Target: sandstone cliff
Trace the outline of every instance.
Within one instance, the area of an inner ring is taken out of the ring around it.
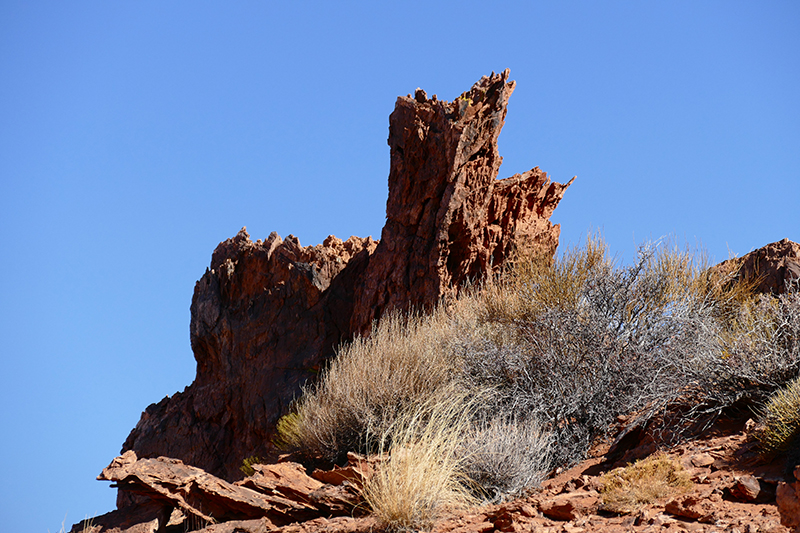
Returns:
[[[239,478],[242,459],[249,456],[275,457],[269,443],[278,419],[339,344],[369,329],[371,322],[389,309],[427,308],[468,281],[478,280],[499,269],[512,250],[522,247],[551,258],[558,244],[559,228],[548,220],[569,185],[552,183],[539,168],[502,180],[496,180],[501,161],[496,144],[515,85],[506,72],[484,77],[452,103],[428,97],[423,90],[398,99],[390,120],[391,163],[386,223],[380,240],[352,237],[344,242],[332,236],[319,246],[304,247],[291,235],[284,240],[274,233],[253,243],[245,230],[216,247],[209,268],[196,285],[191,307],[191,344],[197,363],[197,379],[185,390],[148,407],[122,447],[141,458],[172,457],[226,479]]]

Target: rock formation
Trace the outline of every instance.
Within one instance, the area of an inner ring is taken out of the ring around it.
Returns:
[[[252,242],[245,230],[216,247],[209,268],[196,285],[191,307],[191,344],[198,365],[195,381],[183,391],[148,407],[122,447],[142,458],[173,457],[230,481],[241,476],[238,468],[247,456],[275,457],[270,442],[277,421],[308,380],[313,378],[340,343],[369,330],[372,321],[390,309],[427,308],[468,281],[477,281],[498,270],[512,250],[522,248],[550,258],[558,245],[559,227],[548,220],[569,185],[553,184],[539,168],[502,180],[496,180],[501,162],[496,143],[505,118],[508,99],[515,87],[507,71],[484,77],[452,103],[427,97],[424,91],[398,99],[390,120],[391,163],[386,223],[379,243],[370,238],[352,237],[344,242],[332,236],[321,245],[303,248],[293,235],[283,240],[274,232],[264,241]]]
[[[711,268],[712,272],[719,274],[732,276],[732,282],[753,283],[756,291],[762,293],[780,294],[785,291],[787,282],[795,282],[800,279],[800,244],[787,239],[766,245],[739,258],[730,259]]]

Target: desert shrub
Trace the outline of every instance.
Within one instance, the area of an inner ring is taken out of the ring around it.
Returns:
[[[800,378],[797,378],[786,387],[773,394],[765,406],[760,422],[760,429],[755,433],[765,455],[771,455],[781,453],[796,456],[800,451],[800,410]]]
[[[644,409],[654,412],[670,401],[687,380],[686,362],[698,349],[718,353],[715,336],[703,325],[709,313],[689,282],[700,268],[693,263],[691,253],[659,252],[656,246],[642,246],[637,261],[629,267],[615,267],[602,240],[591,236],[584,248],[570,250],[551,265],[518,263],[502,290],[487,291],[484,320],[508,330],[502,340],[489,339],[465,353],[465,370],[472,381],[493,387],[497,392],[496,410],[510,416],[531,417],[542,422],[554,439],[551,456],[554,465],[566,465],[582,460],[594,440],[604,435],[618,415]]]
[[[656,455],[622,468],[618,468],[606,473],[600,477],[602,506],[605,510],[617,513],[633,513],[637,511],[643,506],[691,488],[692,483],[688,475],[683,469],[678,462],[665,456]]]
[[[496,417],[490,420],[473,420],[462,440],[459,453],[463,456],[463,471],[472,481],[471,485],[477,492],[477,496],[486,501],[494,502],[519,495],[529,488],[538,486],[548,473],[550,466],[550,454],[551,436],[542,430],[537,422],[531,419],[524,420]]]
[[[796,286],[791,286],[780,296],[756,295],[742,301],[726,313],[726,320],[719,320],[705,327],[716,327],[719,349],[717,353],[699,352],[690,371],[689,379],[697,402],[689,414],[693,418],[713,418],[727,409],[738,408],[746,411],[763,405],[775,391],[786,386],[800,375],[800,292]]]
[[[442,510],[476,503],[469,487],[469,481],[463,471],[463,456],[459,451],[461,440],[471,422],[472,403],[464,393],[450,386],[445,395],[433,401],[427,401],[399,412],[391,424],[383,430],[378,439],[378,453],[384,457],[374,474],[366,482],[362,490],[363,497],[377,518],[390,530],[416,530],[429,527]]]
[[[387,428],[392,427],[399,414],[437,397],[459,374],[460,347],[475,329],[475,315],[463,301],[457,301],[448,308],[441,306],[430,315],[391,313],[375,324],[370,336],[357,338],[351,343],[342,347],[315,385],[305,390],[292,413],[281,420],[278,427],[280,440],[290,446],[333,461],[341,460],[350,450],[371,451],[377,436],[388,439]]]
[[[374,452],[408,441],[404,419],[420,405],[447,404],[454,385],[471,399],[470,421],[458,437],[460,463],[474,482],[473,488],[483,499],[496,500],[535,485],[547,470],[581,461],[595,440],[606,436],[617,416],[635,413],[642,424],[680,402],[678,425],[705,424],[732,407],[763,403],[771,393],[799,376],[800,357],[800,295],[795,287],[779,297],[753,295],[749,286],[729,283],[730,278],[709,275],[703,255],[665,243],[643,245],[633,265],[617,266],[600,238],[592,235],[583,247],[569,250],[554,262],[520,257],[501,277],[434,310],[431,315],[390,313],[375,324],[371,334],[342,347],[316,384],[308,388],[291,413],[279,421],[279,441],[308,453],[337,462],[349,451]],[[423,439],[412,444],[417,452],[430,441]]]

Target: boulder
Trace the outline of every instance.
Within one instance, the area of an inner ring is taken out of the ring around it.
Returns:
[[[389,142],[391,155],[386,223],[379,243],[371,238],[350,237],[346,242],[330,235],[321,245],[304,247],[291,235],[283,239],[275,233],[254,243],[244,228],[214,250],[209,268],[196,284],[191,307],[190,338],[197,365],[197,377],[187,389],[148,407],[124,443],[122,451],[134,450],[139,458],[174,457],[230,481],[243,477],[239,469],[245,457],[277,458],[277,451],[272,442],[277,422],[308,381],[313,380],[338,345],[370,330],[372,321],[391,309],[430,308],[466,283],[481,280],[499,270],[510,253],[520,248],[549,260],[558,245],[559,227],[548,220],[569,185],[554,184],[539,168],[502,180],[496,180],[501,160],[496,143],[505,118],[508,99],[515,85],[506,72],[484,77],[453,103],[427,97],[423,90],[398,99],[390,120]],[[131,503],[123,495],[117,506]]]
[[[738,282],[753,283],[756,291],[760,293],[782,294],[786,289],[787,282],[797,282],[800,278],[800,244],[787,239],[766,245],[739,258],[735,258],[724,261],[710,269],[713,274],[731,277],[731,282]]]

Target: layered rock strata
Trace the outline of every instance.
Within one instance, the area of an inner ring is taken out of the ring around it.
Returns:
[[[484,77],[452,103],[428,97],[423,91],[398,99],[390,120],[391,163],[386,223],[380,240],[352,237],[344,242],[332,236],[319,246],[304,247],[291,235],[284,240],[274,233],[253,243],[245,230],[217,246],[209,268],[196,285],[191,307],[191,344],[198,365],[195,381],[183,391],[148,407],[122,447],[142,458],[173,457],[227,480],[239,478],[242,459],[249,456],[275,457],[270,442],[277,422],[308,380],[313,379],[338,344],[368,331],[372,322],[390,309],[429,308],[467,282],[480,280],[499,269],[512,251],[520,248],[551,258],[558,244],[559,228],[548,220],[569,185],[553,183],[537,168],[501,181],[496,179],[501,161],[496,142],[505,118],[508,99],[515,85],[506,72]]]

